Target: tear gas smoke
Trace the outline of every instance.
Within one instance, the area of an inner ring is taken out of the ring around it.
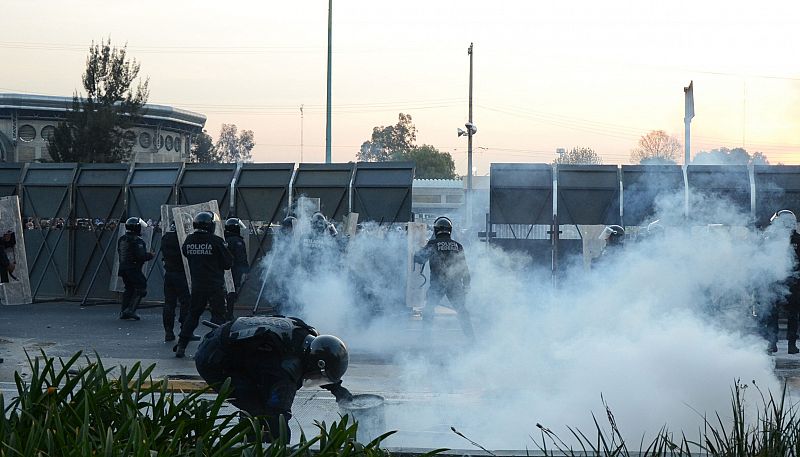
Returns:
[[[293,311],[324,332],[342,336],[353,352],[379,352],[391,357],[399,365],[397,386],[410,396],[425,395],[427,401],[395,406],[386,426],[402,430],[388,445],[467,447],[465,441],[449,432],[450,425],[487,448],[517,449],[535,448],[529,437],[538,435],[535,424],[540,423],[569,439],[565,426],[577,427],[591,436],[594,432],[593,413],[601,420],[605,415],[601,395],[610,407],[625,438],[635,443],[655,437],[662,425],[691,437],[702,428],[703,417],[729,416],[731,390],[737,379],[779,394],[781,386],[773,373],[773,362],[755,328],[759,306],[778,300],[788,291],[777,284],[791,274],[793,258],[786,232],[767,236],[747,230],[749,215],[733,214],[727,201],[693,196],[692,208],[702,208],[707,221],[726,224],[715,229],[670,225],[658,236],[629,239],[623,250],[589,271],[578,261],[563,274],[555,288],[549,270],[524,269],[525,257],[477,241],[466,247],[473,284],[467,302],[479,340],[470,348],[459,331],[434,340],[433,347],[420,349],[420,334],[404,305],[406,241],[405,232],[368,225],[345,245],[325,237],[309,255],[307,214],[303,215],[295,236],[280,238],[265,262],[273,262],[268,285],[276,299],[289,297]],[[655,219],[681,222],[684,204],[683,195],[659,197]],[[752,388],[745,390],[749,407],[758,407],[757,392]],[[404,428],[431,433],[402,434]]]

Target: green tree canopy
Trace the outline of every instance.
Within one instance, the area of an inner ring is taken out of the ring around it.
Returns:
[[[454,161],[449,153],[438,151],[434,146],[428,145],[414,146],[409,152],[399,155],[398,160],[409,161],[415,162],[415,177],[421,179],[454,179],[456,178]]]
[[[413,123],[410,115],[399,113],[397,124],[390,126],[378,126],[373,128],[371,139],[362,143],[361,147],[357,155],[358,160],[372,162],[387,161],[395,159],[399,155],[409,152],[414,146],[416,139],[416,128]]]
[[[756,152],[751,155],[743,148],[736,148],[730,149],[725,147],[721,147],[707,151],[702,151],[696,154],[692,160],[692,164],[710,165],[723,165],[744,164],[765,165],[769,164],[767,156],[761,152]]]
[[[664,130],[654,130],[645,135],[640,138],[636,146],[631,152],[631,160],[634,163],[647,164],[676,164],[682,147],[681,143],[675,138],[669,135]]]
[[[82,97],[77,91],[74,95],[71,109],[67,111],[65,121],[58,124],[48,144],[50,156],[56,162],[107,163],[123,162],[129,160],[135,140],[125,136],[126,130],[135,125],[140,119],[142,108],[147,103],[149,78],[134,85],[140,72],[140,64],[127,56],[126,46],[117,49],[109,40],[91,44],[82,81],[86,94]]]
[[[236,124],[222,124],[219,137],[216,144],[216,150],[220,161],[224,163],[248,162],[252,161],[251,152],[255,144],[253,131],[249,130],[244,130],[239,133]]]
[[[202,133],[193,136],[191,148],[188,155],[188,161],[196,163],[221,163],[221,159],[219,157],[212,137],[204,130]]]
[[[602,164],[602,159],[592,148],[586,147],[574,147],[574,148],[562,154],[554,160],[553,164]]]

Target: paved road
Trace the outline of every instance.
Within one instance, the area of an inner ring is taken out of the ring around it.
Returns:
[[[118,305],[104,305],[81,307],[76,303],[61,302],[31,305],[0,307],[0,356],[6,360],[0,366],[0,391],[8,398],[17,391],[12,381],[16,370],[24,374],[29,370],[25,352],[37,356],[42,349],[50,356],[68,357],[80,350],[90,355],[96,352],[107,366],[130,365],[139,360],[146,365],[156,364],[155,377],[197,377],[192,358],[176,359],[171,349],[173,343],[164,343],[159,307],[141,310],[142,320],[137,322],[116,320]],[[470,447],[449,430],[451,424],[426,422],[424,426],[413,420],[415,408],[435,406],[445,410],[451,402],[469,403],[474,395],[468,392],[433,393],[430,385],[421,385],[411,391],[399,381],[402,377],[392,357],[412,354],[419,349],[420,322],[401,316],[396,324],[407,338],[392,347],[384,347],[382,352],[368,352],[356,345],[352,346],[351,363],[346,376],[348,388],[357,393],[378,393],[386,398],[386,428],[401,430],[386,444],[425,447]],[[291,424],[297,438],[299,428],[314,432],[314,420],[334,421],[338,419],[339,412],[333,397],[325,391],[303,389],[298,394],[293,410],[295,417]],[[800,357],[786,355],[786,342],[784,340],[775,359],[777,375],[789,379],[793,389],[800,389]],[[463,338],[453,315],[440,313],[436,321],[440,347],[458,346],[448,343]],[[202,326],[197,333],[208,331]],[[197,345],[191,345],[189,355]],[[447,357],[446,352],[437,357]]]

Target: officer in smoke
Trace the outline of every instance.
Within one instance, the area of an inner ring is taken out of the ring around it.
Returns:
[[[160,248],[164,265],[164,305],[162,313],[162,319],[165,332],[165,342],[175,341],[174,329],[176,310],[179,304],[178,322],[183,324],[189,311],[191,298],[185,273],[184,264],[175,224],[173,221],[167,232],[162,236]]]
[[[12,249],[16,246],[16,238],[13,231],[9,230],[4,233],[0,239],[0,283],[8,283],[11,276],[12,276],[16,266],[16,262],[10,259],[6,251]]]
[[[467,294],[470,284],[470,276],[464,252],[463,246],[451,238],[452,228],[452,222],[446,217],[440,217],[435,220],[433,225],[434,237],[420,250],[414,254],[414,262],[423,268],[426,262],[430,262],[430,285],[427,295],[426,305],[423,311],[423,324],[430,329],[434,315],[434,309],[436,305],[441,304],[444,297],[448,299],[450,306],[457,311],[459,321],[465,335],[470,342],[475,341],[474,332],[465,303]]]
[[[604,228],[598,239],[606,241],[604,247],[600,255],[592,260],[592,267],[597,268],[604,263],[608,262],[620,252],[624,246],[625,231],[624,228],[618,225],[609,225]]]
[[[125,288],[122,299],[120,319],[133,320],[141,320],[136,313],[138,306],[147,293],[147,280],[142,271],[142,266],[156,255],[153,251],[148,252],[145,242],[141,238],[142,229],[146,227],[146,223],[137,217],[129,217],[125,223],[125,234],[118,239],[117,248],[119,261],[118,276],[122,278]]]
[[[256,316],[252,317],[240,317],[215,329],[204,337],[195,355],[196,368],[203,379],[214,389],[219,389],[226,379],[230,378],[232,404],[252,416],[256,416],[265,428],[262,438],[269,443],[277,438],[281,416],[287,423],[291,417],[291,408],[296,392],[303,386],[309,387],[318,386],[330,391],[338,401],[352,400],[352,395],[342,384],[342,377],[347,370],[349,358],[346,346],[339,338],[329,335],[320,335],[314,328],[297,318],[277,316]]]
[[[211,321],[216,324],[222,324],[225,320],[225,286],[224,271],[232,268],[233,258],[227,247],[226,242],[220,237],[214,234],[215,224],[215,215],[210,212],[200,212],[195,217],[193,221],[194,232],[186,237],[182,247],[182,253],[187,258],[191,277],[191,305],[186,319],[182,325],[177,345],[173,348],[178,358],[184,357],[186,348],[199,322],[200,317],[208,304],[211,311]]]
[[[246,233],[247,227],[237,218],[230,218],[225,221],[224,232],[225,239],[229,250],[233,257],[233,265],[231,269],[235,290],[227,292],[226,299],[227,304],[226,313],[226,320],[233,320],[234,308],[243,283],[250,270],[245,242],[241,233]]]
[[[798,322],[800,318],[800,280],[798,276],[800,272],[800,235],[797,231],[797,218],[791,210],[780,210],[770,218],[770,227],[774,232],[776,236],[787,237],[794,254],[794,263],[792,273],[786,280],[784,284],[788,287],[789,294],[783,302],[787,315],[787,330],[788,354],[797,354],[800,350],[797,346],[798,332]],[[769,352],[777,352],[778,314],[778,303],[773,303],[762,311],[762,324],[765,338],[769,341]]]

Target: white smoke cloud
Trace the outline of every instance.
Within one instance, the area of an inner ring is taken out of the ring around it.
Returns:
[[[419,353],[420,331],[404,304],[406,241],[404,232],[368,226],[344,247],[327,239],[312,266],[285,259],[302,257],[303,244],[297,237],[280,241],[266,261],[276,264],[290,296],[297,300],[298,314],[323,332],[341,335],[353,351],[371,351],[392,357],[400,365],[398,382],[410,396],[426,394],[426,402],[395,406],[386,414],[389,428],[422,430],[430,433],[400,433],[388,441],[389,445],[465,447],[469,444],[448,431],[452,425],[487,448],[506,449],[536,448],[529,436],[538,437],[537,422],[568,438],[567,425],[594,435],[593,412],[603,424],[602,394],[629,442],[652,439],[663,425],[692,437],[701,428],[703,415],[728,417],[734,381],[755,382],[763,391],[781,392],[765,342],[757,335],[754,300],[774,301],[787,291],[774,285],[791,274],[793,258],[785,233],[766,237],[746,229],[750,215],[737,213],[722,199],[692,197],[691,208],[702,208],[704,216],[725,226],[667,226],[663,236],[636,239],[600,267],[587,271],[578,261],[563,274],[555,288],[549,270],[524,269],[525,257],[477,241],[466,247],[473,285],[467,302],[478,337],[477,345],[469,347],[459,332],[433,339],[433,346]],[[663,221],[680,221],[684,205],[682,196],[659,198],[657,216]],[[749,389],[749,405],[757,406],[755,389]]]

